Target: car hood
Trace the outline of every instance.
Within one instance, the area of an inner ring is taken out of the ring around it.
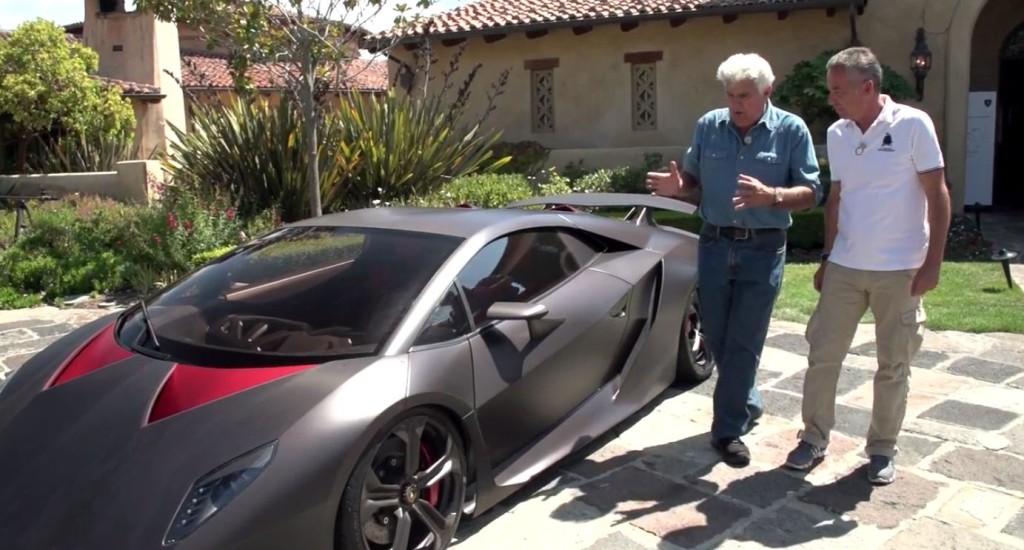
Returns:
[[[277,439],[372,358],[314,366],[247,369],[217,369],[190,367],[111,348],[110,323],[79,331],[41,353],[22,368],[0,400],[0,548],[157,548],[186,493],[200,477],[246,452]]]

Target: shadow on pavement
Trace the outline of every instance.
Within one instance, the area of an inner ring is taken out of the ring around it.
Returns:
[[[457,539],[464,541],[518,504],[531,499],[552,499],[569,490],[580,493],[553,510],[551,517],[562,522],[581,523],[614,514],[613,526],[629,523],[685,549],[715,541],[749,541],[769,548],[783,548],[815,541],[840,538],[859,526],[857,521],[840,517],[871,498],[873,487],[868,483],[862,467],[831,483],[816,487],[804,479],[804,474],[780,467],[762,471],[750,466],[748,476],[742,470],[715,472],[716,468],[726,468],[710,446],[708,432],[640,450],[628,450],[602,457],[600,451],[665,401],[686,392],[672,389],[602,437],[577,444],[577,452],[545,471],[496,508],[463,524]],[[713,481],[724,476],[730,481]]]

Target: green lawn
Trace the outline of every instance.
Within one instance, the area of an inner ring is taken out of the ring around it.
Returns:
[[[928,317],[927,325],[930,330],[955,330],[974,333],[987,332],[1007,332],[1024,334],[1024,292],[1015,285],[1013,289],[1008,288],[1001,265],[995,262],[947,262],[943,266],[939,287],[927,294],[925,298],[925,306]],[[812,279],[818,264],[792,263],[786,265],[783,288],[775,308],[774,316],[779,319],[806,323],[813,312],[819,295],[813,288]],[[874,322],[869,311],[861,322]]]

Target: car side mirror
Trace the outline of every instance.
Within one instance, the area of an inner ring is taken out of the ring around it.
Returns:
[[[491,320],[526,320],[531,340],[545,337],[564,322],[564,319],[543,319],[548,313],[548,309],[543,304],[535,304],[515,302],[494,302],[487,311],[487,318]]]
[[[487,318],[491,320],[528,320],[543,318],[548,312],[547,308],[541,304],[536,304],[516,302],[496,302],[491,305],[487,311]]]

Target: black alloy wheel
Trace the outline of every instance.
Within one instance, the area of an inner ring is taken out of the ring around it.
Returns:
[[[461,518],[466,491],[465,460],[463,445],[456,429],[443,415],[426,409],[401,417],[383,430],[383,436],[364,454],[345,491],[338,528],[339,547],[343,550],[403,550],[422,549],[441,550],[451,543]]]

